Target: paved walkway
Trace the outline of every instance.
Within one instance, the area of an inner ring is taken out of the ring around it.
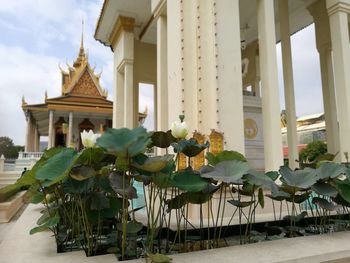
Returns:
[[[343,232],[318,236],[297,238],[280,240],[211,250],[180,254],[172,256],[174,263],[185,263],[238,262],[242,263],[249,262],[270,262],[301,262],[305,263],[322,262],[350,262],[350,232]],[[34,235],[29,235],[29,230],[34,226],[39,214],[41,207],[29,204],[19,219],[6,232],[0,232],[2,241],[0,244],[0,262],[13,263],[68,263],[72,262],[76,263],[85,262],[106,263],[117,262],[115,255],[106,255],[87,258],[84,252],[82,251],[57,254],[55,242],[50,232],[39,233]],[[138,260],[128,261],[128,263],[134,263],[145,262],[144,258]]]

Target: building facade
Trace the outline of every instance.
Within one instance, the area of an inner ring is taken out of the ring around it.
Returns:
[[[226,149],[235,150],[245,154],[254,168],[269,170],[277,170],[283,163],[282,139],[280,123],[280,110],[276,50],[276,42],[281,41],[287,125],[288,133],[289,164],[293,169],[298,166],[297,134],[293,75],[290,36],[309,25],[315,22],[317,48],[320,55],[320,60],[328,147],[330,152],[350,152],[350,83],[350,58],[349,31],[350,0],[168,0],[113,0],[105,0],[100,14],[95,33],[95,38],[114,51],[114,88],[113,127],[135,127],[137,117],[136,112],[138,100],[137,83],[141,81],[148,81],[156,85],[157,130],[168,130],[171,122],[178,119],[178,115],[184,114],[192,130],[207,134],[214,129],[224,134]]]

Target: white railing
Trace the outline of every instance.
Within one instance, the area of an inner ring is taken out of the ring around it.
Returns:
[[[19,152],[18,160],[19,159],[40,159],[43,154],[43,152]]]

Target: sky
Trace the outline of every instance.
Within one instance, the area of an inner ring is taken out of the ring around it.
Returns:
[[[109,91],[109,99],[112,99],[113,61],[113,54],[110,49],[104,46],[93,38],[95,28],[102,5],[103,0],[20,0],[6,1],[2,0],[0,6],[0,128],[0,136],[7,136],[13,139],[16,144],[23,145],[25,134],[25,118],[21,107],[22,95],[28,104],[43,103],[46,90],[49,97],[59,96],[61,89],[61,78],[59,67],[66,68],[66,62],[72,64],[78,53],[82,29],[82,19],[84,19],[84,46],[89,55],[89,60],[92,67],[96,62],[96,72],[103,71],[101,78],[101,85]],[[323,112],[320,71],[317,51],[315,45],[315,35],[313,25],[292,36],[292,47],[297,117],[315,113]],[[147,107],[149,116],[153,116],[153,93],[150,86],[144,85],[140,90],[140,112]],[[280,45],[277,45],[277,50],[281,109],[284,108],[282,69]],[[153,120],[149,117],[145,123],[146,127],[152,128]]]

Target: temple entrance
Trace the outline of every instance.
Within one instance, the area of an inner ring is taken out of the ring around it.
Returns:
[[[58,121],[55,124],[55,147],[60,147],[58,146],[65,147],[66,145],[66,135],[64,131],[64,127],[63,126],[68,123],[63,119],[65,118],[61,117],[60,117]]]
[[[94,131],[94,124],[90,122],[91,121],[87,118],[85,118],[79,125],[79,150],[83,148],[83,145],[81,139],[80,133],[84,131],[84,130],[88,132],[90,130]]]

